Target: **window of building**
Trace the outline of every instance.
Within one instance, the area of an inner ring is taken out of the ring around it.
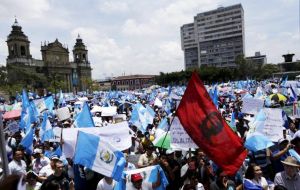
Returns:
[[[83,56],[83,60],[86,60],[86,55],[85,54],[81,55]]]
[[[25,46],[21,46],[20,48],[21,52],[21,56],[25,56],[26,54]]]
[[[15,54],[14,47],[15,46],[11,46],[10,49],[11,55],[14,55]]]
[[[117,81],[117,85],[120,85],[120,81]]]

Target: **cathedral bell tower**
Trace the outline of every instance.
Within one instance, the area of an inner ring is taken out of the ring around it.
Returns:
[[[32,57],[30,53],[30,41],[29,41],[27,36],[23,33],[22,28],[18,23],[17,19],[15,19],[15,21],[13,25],[12,26],[12,30],[10,34],[8,35],[7,39],[8,53],[7,62],[8,64],[17,63],[22,63],[29,66],[32,60]]]
[[[83,42],[79,34],[78,35],[78,36],[76,40],[76,42],[73,49],[73,54],[74,62],[76,63],[80,63],[89,64],[88,59],[88,49],[87,51],[86,47]]]

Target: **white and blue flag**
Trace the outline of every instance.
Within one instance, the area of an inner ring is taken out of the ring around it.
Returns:
[[[32,127],[29,127],[29,128],[25,136],[22,140],[20,144],[25,148],[26,152],[26,153],[31,154],[33,150],[33,139],[34,131]]]
[[[95,127],[95,125],[89,108],[86,102],[85,102],[83,106],[82,111],[76,116],[76,120],[74,121],[74,125],[79,128],[86,127]]]
[[[51,140],[49,139],[54,139],[55,137],[52,126],[48,118],[48,114],[46,113],[44,113],[43,116],[43,120],[41,124],[40,132],[41,140],[42,142],[47,141]]]
[[[78,134],[75,153],[74,159],[74,163],[82,165],[94,171],[104,175],[108,177],[111,177],[117,181],[121,179],[122,175],[125,165],[125,159],[123,153],[115,148],[108,142],[103,141],[100,137],[95,135],[86,133],[79,131]]]

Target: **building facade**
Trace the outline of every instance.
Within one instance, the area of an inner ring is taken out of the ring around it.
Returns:
[[[114,90],[133,90],[145,88],[149,87],[155,84],[155,75],[131,75],[127,76],[120,76],[113,79],[112,79],[111,83],[113,91]]]
[[[261,53],[259,52],[255,52],[255,55],[253,56],[246,57],[245,59],[252,64],[254,65],[252,66],[260,67],[264,65],[265,64],[267,64],[267,59],[266,55],[261,55]]]
[[[239,55],[245,55],[244,44],[244,12],[241,4],[225,7],[221,7],[217,9],[197,14],[194,18],[194,22],[192,23],[186,24],[181,27],[181,36],[182,50],[184,51],[185,69],[203,66],[230,67],[235,67],[235,58]]]
[[[79,35],[73,48],[73,61],[69,61],[69,48],[58,41],[58,39],[51,43],[47,43],[45,42],[41,44],[41,48],[42,60],[32,58],[30,51],[30,42],[27,36],[23,33],[22,28],[18,23],[16,19],[12,27],[12,32],[7,36],[8,55],[7,59],[8,79],[10,82],[19,81],[27,81],[29,77],[19,73],[23,71],[27,71],[26,75],[30,75],[30,78],[36,78],[38,80],[44,79],[50,83],[56,82],[60,81],[64,83],[64,90],[69,92],[74,90],[78,91],[82,90],[86,90],[88,81],[91,81],[91,68],[88,56],[88,51]]]

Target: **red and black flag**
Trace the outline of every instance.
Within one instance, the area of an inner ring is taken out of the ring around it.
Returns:
[[[194,72],[189,83],[177,110],[176,114],[185,130],[192,139],[207,155],[214,162],[228,175],[234,175],[239,169],[247,155],[247,152],[243,145],[242,139],[237,136],[228,125],[216,108],[203,84],[198,76],[196,72]]]

